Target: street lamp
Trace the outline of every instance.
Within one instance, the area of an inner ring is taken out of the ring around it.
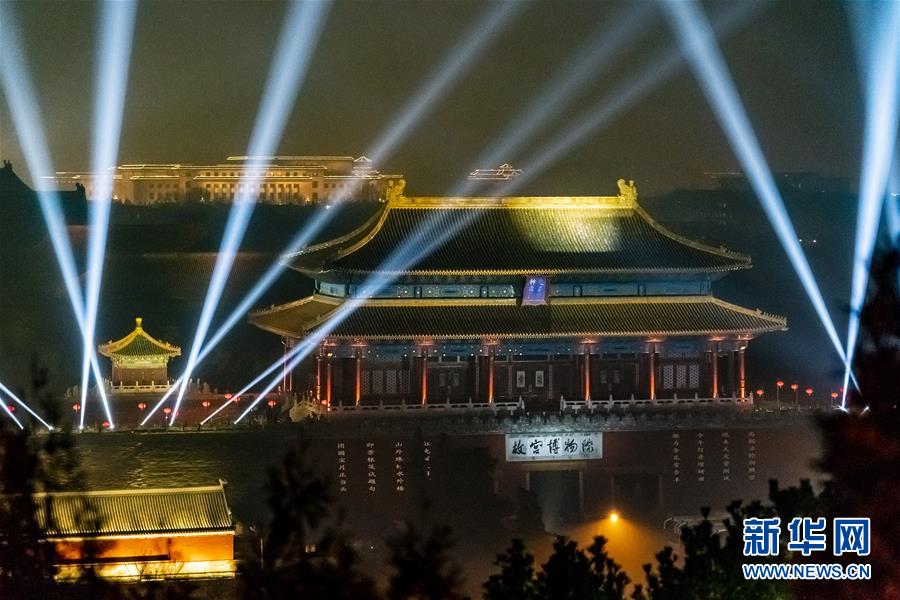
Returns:
[[[756,394],[759,400],[761,401],[763,397],[764,393],[764,391],[761,387],[756,390]]]
[[[839,396],[838,392],[831,392],[832,406],[836,403],[836,401]]]
[[[798,394],[799,385],[797,383],[793,383],[789,386],[794,393],[794,401],[795,399],[794,405],[796,409],[799,405]]]
[[[776,404],[778,409],[780,410],[780,392],[786,383],[782,380],[776,380]]]
[[[814,391],[812,387],[808,387],[804,390],[807,396],[810,400],[808,404],[811,406],[811,399]]]
[[[146,403],[142,402],[139,402],[137,405],[138,409],[141,411],[145,410],[146,406],[147,406]]]

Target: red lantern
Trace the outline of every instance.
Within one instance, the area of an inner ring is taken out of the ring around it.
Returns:
[[[107,421],[103,421],[102,426],[104,428],[108,428],[110,427],[110,423]]]
[[[172,411],[172,409],[168,406],[163,409],[164,414],[168,416]]]
[[[7,407],[10,413],[11,412],[15,412],[15,408],[17,408],[13,405],[8,405]]]
[[[831,398],[833,399],[837,399],[839,394],[836,392],[832,392],[831,394]]]
[[[232,394],[230,393],[227,393],[223,395],[226,400],[230,400],[232,398]]]
[[[776,383],[776,384],[778,388],[783,388],[785,384],[784,381],[780,380],[779,379]]]
[[[760,388],[756,390],[756,392],[757,396],[762,397],[764,394],[764,390],[761,388]]]
[[[814,390],[811,387],[807,387],[805,390],[806,395],[808,396],[812,396]]]
[[[141,412],[142,411],[146,408],[146,403],[142,402],[139,402],[137,406]]]
[[[72,405],[72,410],[77,413],[79,410],[80,412],[81,407],[80,403],[77,403],[77,402]]]
[[[207,409],[209,408],[211,404],[210,402],[211,401],[205,400],[200,404],[204,407],[203,408]]]
[[[794,383],[790,385],[791,390],[792,390],[796,392],[798,390],[799,386],[798,384]]]
[[[270,408],[274,408],[276,404],[276,402],[274,399],[270,399],[267,403],[267,404]]]

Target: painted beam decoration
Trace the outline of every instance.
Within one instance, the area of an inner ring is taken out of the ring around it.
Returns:
[[[508,462],[527,461],[544,461],[602,459],[602,432],[567,432],[565,433],[545,433],[530,435],[516,434],[506,435],[506,458]]]

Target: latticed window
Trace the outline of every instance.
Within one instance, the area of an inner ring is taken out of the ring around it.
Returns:
[[[668,389],[672,389],[674,386],[674,365],[664,365],[662,369],[662,387]]]
[[[397,374],[396,370],[391,369],[386,372],[386,393],[392,395],[398,393],[397,386]]]
[[[682,364],[678,364],[676,367],[676,388],[681,389],[687,387],[687,365]]]
[[[363,395],[371,395],[371,375],[369,371],[365,370],[361,374],[361,390]]]
[[[689,388],[696,389],[700,388],[700,368],[698,364],[691,364],[689,367]]]
[[[372,390],[374,395],[379,395],[384,393],[384,371],[380,370],[374,370],[373,373],[373,381]]]

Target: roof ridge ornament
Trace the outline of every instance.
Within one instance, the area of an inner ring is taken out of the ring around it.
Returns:
[[[617,182],[619,190],[619,196],[624,199],[631,201],[636,201],[638,196],[636,186],[634,180],[629,180],[626,182],[625,178],[620,178]]]
[[[390,203],[399,201],[405,197],[403,193],[406,183],[405,179],[401,179],[388,181],[385,192],[386,200]]]

